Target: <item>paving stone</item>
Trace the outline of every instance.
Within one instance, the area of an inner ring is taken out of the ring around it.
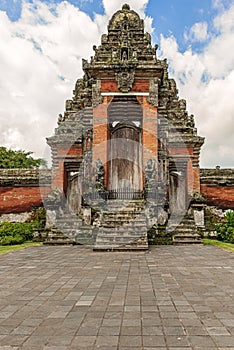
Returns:
[[[186,333],[189,335],[195,335],[199,336],[204,335],[208,335],[208,331],[203,327],[195,327],[197,326],[193,327],[187,326],[186,329]]]
[[[110,346],[110,347],[113,346],[117,346],[119,338],[118,336],[107,336],[99,335],[96,340],[96,347],[102,347],[107,346],[105,347]]]
[[[181,327],[163,327],[163,332],[164,330],[165,335],[175,335],[179,336],[181,335],[185,335],[185,330]]]
[[[142,334],[146,336],[149,335],[162,335],[164,334],[162,328],[163,327],[157,326],[145,326],[147,327],[142,327]]]
[[[134,349],[142,346],[142,337],[138,335],[139,336],[125,335],[121,335],[119,340],[120,346],[125,347],[130,347]]]
[[[168,347],[181,347],[179,348],[188,347],[190,344],[187,336],[175,336],[167,335],[166,338],[166,343]]]
[[[77,350],[80,347],[86,347],[86,349],[87,349],[91,348],[94,344],[96,340],[96,336],[78,336],[74,337],[72,342],[71,345],[72,347],[76,347]]]
[[[1,346],[7,345],[10,346],[19,346],[23,344],[27,339],[27,336],[19,335],[8,335],[1,339]]]
[[[122,325],[124,326],[122,327],[129,326],[139,326],[141,325],[141,321],[140,318],[136,319],[137,318],[134,318],[130,319],[124,319]]]
[[[166,344],[164,336],[155,336],[149,335],[147,336],[143,336],[143,346],[146,347],[159,347],[166,346]]]
[[[214,335],[212,338],[217,346],[222,347],[220,346],[224,347],[224,346],[228,347],[232,347],[234,344],[234,337],[232,336],[218,335],[220,336]]]
[[[189,336],[189,340],[191,344],[195,347],[205,347],[209,348],[210,347],[214,347],[215,345],[214,341],[213,340],[210,336]]]
[[[117,326],[108,327],[103,326],[99,328],[99,335],[119,335],[120,333],[120,325],[119,327]]]
[[[230,334],[226,328],[224,327],[207,327],[207,332],[211,335],[230,335]]]
[[[80,247],[33,247],[0,257],[0,350],[94,350],[124,350],[128,349],[145,350],[234,350],[234,310],[233,299],[234,281],[232,277],[234,269],[233,254],[221,250],[203,246],[169,246],[151,247],[150,252],[93,253],[91,249]]]

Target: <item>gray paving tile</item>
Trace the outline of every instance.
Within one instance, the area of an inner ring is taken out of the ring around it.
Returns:
[[[98,347],[100,348],[105,346],[106,347],[110,347],[117,346],[119,339],[119,337],[117,336],[102,335],[98,335],[96,339],[96,344],[95,342],[97,349]]]
[[[164,336],[150,335],[146,335],[148,336],[143,336],[143,346],[146,347],[159,347],[166,346],[166,344]]]
[[[134,335],[121,335],[120,338],[119,342],[121,347],[126,347],[134,349],[142,346],[142,338],[139,334],[138,336]]]
[[[233,299],[234,281],[233,277],[234,267],[233,254],[212,247],[194,246],[164,246],[152,247],[150,253],[94,253],[89,248],[77,247],[33,247],[0,257],[0,350],[75,350],[79,349],[120,350],[132,349],[141,350],[234,350],[234,310]]]

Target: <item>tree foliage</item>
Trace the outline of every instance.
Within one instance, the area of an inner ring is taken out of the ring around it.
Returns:
[[[8,149],[5,147],[0,147],[0,168],[33,168],[46,167],[46,162],[44,159],[40,158],[34,158],[30,155],[34,154],[31,151],[27,152],[23,150],[14,150]]]

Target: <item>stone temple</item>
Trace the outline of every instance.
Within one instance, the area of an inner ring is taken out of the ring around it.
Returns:
[[[147,249],[150,235],[174,242],[200,243],[198,228],[203,226],[203,215],[200,191],[200,180],[199,157],[204,138],[198,135],[193,116],[187,113],[185,100],[179,98],[175,81],[169,77],[167,60],[157,59],[157,45],[152,46],[150,34],[144,31],[144,21],[126,4],[111,17],[108,27],[108,34],[102,34],[100,47],[93,46],[94,54],[90,60],[83,60],[83,77],[77,80],[72,99],[66,101],[66,109],[64,115],[60,115],[54,135],[46,139],[52,151],[52,191],[45,201],[48,211],[53,218],[56,229],[54,235],[63,236],[76,243],[93,245],[94,250]]]

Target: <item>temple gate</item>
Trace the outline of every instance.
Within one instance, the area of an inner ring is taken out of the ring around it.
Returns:
[[[189,116],[186,110],[186,102],[179,99],[175,81],[169,78],[167,61],[157,59],[157,45],[152,47],[150,34],[144,32],[144,21],[126,4],[114,14],[108,25],[108,34],[102,34],[100,47],[93,46],[94,55],[89,61],[83,60],[84,77],[76,81],[73,99],[66,101],[65,115],[60,115],[54,136],[46,139],[52,150],[53,166],[53,178],[52,185],[53,191],[61,196],[60,210],[55,223],[61,232],[75,242],[83,244],[93,244],[95,249],[147,249],[148,245],[147,233],[153,228],[156,236],[164,228],[164,234],[174,241],[199,242],[199,237],[193,225],[190,202],[195,195],[200,193],[199,164],[199,153],[205,139],[197,135],[193,115]],[[188,227],[187,234],[182,234],[182,225],[192,224],[194,234]]]

